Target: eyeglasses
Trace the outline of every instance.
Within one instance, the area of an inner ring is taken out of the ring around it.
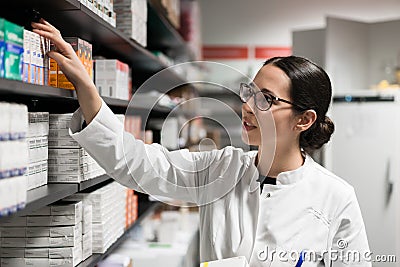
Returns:
[[[275,96],[271,94],[260,91],[254,92],[254,91],[251,85],[244,83],[240,83],[240,90],[239,92],[241,101],[246,104],[253,95],[254,99],[255,105],[259,110],[264,111],[266,111],[270,109],[273,103],[273,101],[278,101],[290,104],[300,110],[307,110],[307,108],[300,106],[289,101]]]

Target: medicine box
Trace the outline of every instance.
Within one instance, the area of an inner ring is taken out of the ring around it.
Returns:
[[[65,148],[66,149],[61,149],[51,148],[53,149],[49,149],[49,158],[77,158],[89,156],[85,149],[81,148],[77,149],[75,148],[71,149]]]
[[[82,235],[82,225],[83,224],[79,223],[73,226],[41,227],[20,227],[4,226],[0,228],[1,237],[72,237],[74,238]]]
[[[4,41],[5,35],[5,20],[1,18],[0,19],[0,78],[3,78],[4,76],[4,62],[5,44],[5,39]]]
[[[92,231],[92,225],[93,209],[91,204],[85,203],[83,206],[83,212],[82,229],[82,233],[85,234],[86,234]]]
[[[82,244],[83,256],[83,260],[85,260],[93,254],[92,241],[92,232],[87,232],[89,233],[83,234],[82,239]]]
[[[55,215],[77,215],[82,214],[82,203],[81,201],[77,202],[67,201],[60,201],[55,203],[48,206],[46,206],[38,210],[31,213],[30,215],[42,216]]]
[[[7,79],[22,80],[23,51],[23,27],[17,25],[8,21],[4,21],[4,39],[6,47],[5,46],[4,59],[5,72],[4,77]]]
[[[50,263],[48,258],[1,258],[1,267],[46,267],[50,266]]]
[[[0,179],[0,216],[7,216],[15,212],[19,209],[21,209],[25,207],[27,192],[27,186],[26,177],[22,176],[15,177],[8,178]],[[5,218],[0,224],[1,226],[10,222],[9,218]],[[19,222],[22,224],[25,222],[21,221]],[[15,217],[10,217],[11,218]]]
[[[23,56],[23,76],[22,80],[27,83],[30,82],[30,78],[29,80],[30,74],[31,55],[30,44],[31,38],[30,31],[24,29],[23,42],[23,47],[24,51]]]
[[[46,136],[41,136],[39,137],[28,137],[27,140],[29,151],[29,162],[32,163],[40,161],[43,161],[48,159],[48,137]]]
[[[71,215],[49,216],[28,216],[27,219],[27,226],[70,226],[75,225],[81,222],[82,220],[82,213],[78,213],[80,214]]]
[[[11,248],[17,248],[21,247],[32,248],[46,248],[53,247],[51,248],[60,247],[72,247],[76,246],[81,245],[82,239],[82,235],[71,237],[29,237],[17,238],[1,237],[1,247],[4,248],[6,247]]]
[[[5,258],[48,258],[49,256],[49,248],[4,248],[4,247],[0,249],[0,257]]]
[[[49,251],[49,258],[57,259],[61,259],[65,258],[74,259],[74,258],[78,260],[79,258],[79,263],[82,259],[82,242],[73,247],[55,248],[50,248]]]
[[[49,134],[49,113],[47,112],[29,112],[28,115],[28,119],[29,123],[28,128],[28,132],[27,137],[37,137],[48,136]]]
[[[28,166],[27,173],[26,171],[25,176],[27,180],[27,190],[30,190],[41,186],[47,184],[48,170],[48,165],[47,160],[43,160],[45,161],[42,161],[31,163]]]

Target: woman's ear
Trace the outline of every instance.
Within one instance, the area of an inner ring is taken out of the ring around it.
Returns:
[[[296,116],[297,117],[296,120],[297,122],[295,126],[295,130],[299,132],[301,132],[305,131],[311,127],[316,120],[317,119],[317,115],[315,111],[313,110],[308,110]]]

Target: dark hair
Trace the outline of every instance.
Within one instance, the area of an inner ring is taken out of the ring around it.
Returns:
[[[325,71],[320,67],[306,58],[294,56],[286,57],[275,57],[267,60],[263,65],[273,65],[281,69],[289,77],[291,85],[290,92],[292,102],[307,109],[312,109],[317,113],[317,118],[313,125],[308,129],[300,134],[300,146],[308,153],[320,148],[329,141],[334,131],[334,125],[330,118],[326,116],[331,101],[332,93],[332,87],[329,77]],[[305,111],[298,108],[294,107],[295,112],[301,113]]]

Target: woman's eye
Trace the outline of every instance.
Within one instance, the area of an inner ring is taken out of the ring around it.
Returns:
[[[268,95],[264,94],[264,96],[268,103],[276,104],[272,97]]]

